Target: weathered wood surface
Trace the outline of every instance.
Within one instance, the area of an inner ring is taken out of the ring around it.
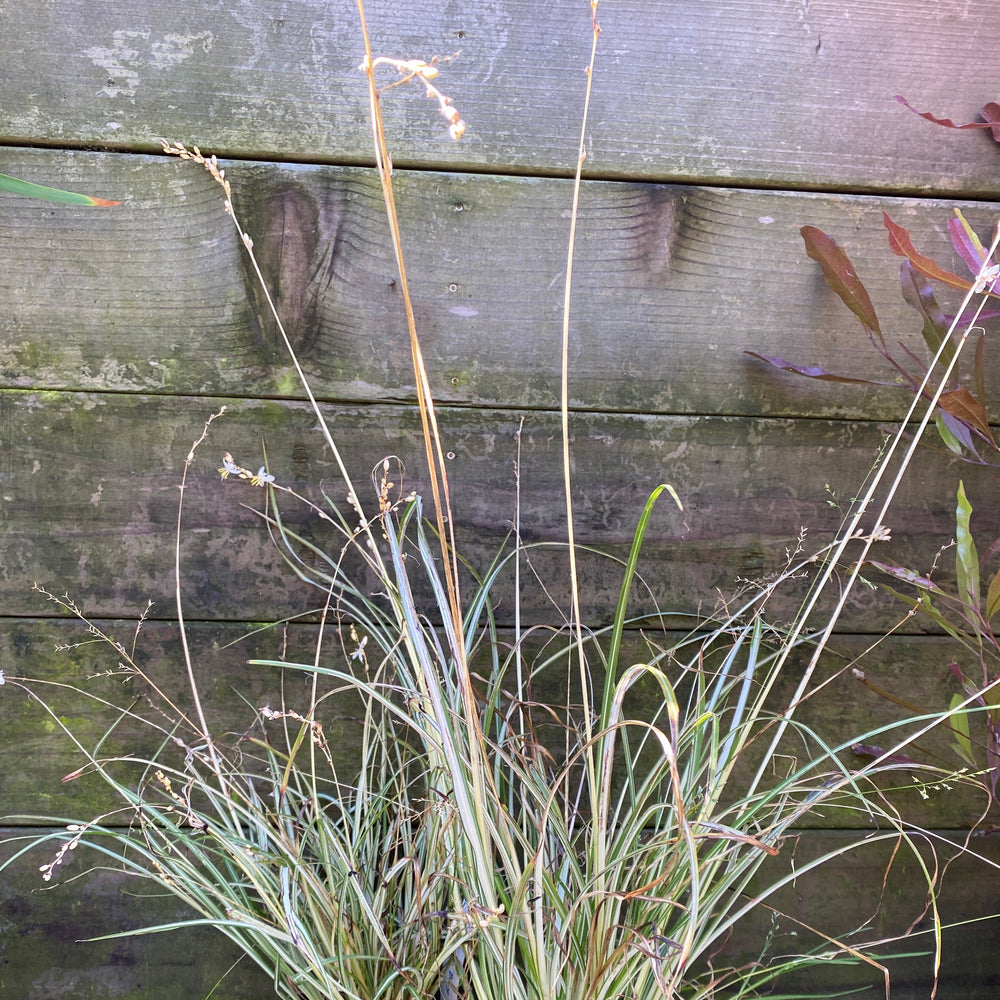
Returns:
[[[149,680],[131,674],[111,646],[93,642],[79,621],[8,618],[0,628],[0,658],[9,665],[0,699],[0,725],[7,745],[19,747],[16,765],[0,769],[0,821],[11,824],[15,813],[28,818],[52,815],[82,822],[115,809],[118,803],[95,774],[60,780],[84,766],[85,758],[59,729],[58,719],[87,747],[95,748],[113,727],[100,756],[153,754],[161,744],[163,715],[148,715],[157,728],[119,720],[116,710],[100,705],[98,697],[128,709],[136,697],[144,700],[132,710],[146,718],[145,697],[158,688],[186,713],[192,707],[176,624],[147,621],[138,634],[137,659]],[[908,717],[908,712],[857,681],[847,667],[861,667],[872,685],[926,713],[942,709],[959,687],[946,667],[955,646],[940,637],[894,636],[868,653],[869,637],[838,636],[816,679],[823,691],[801,704],[795,718],[834,747],[862,741],[888,747],[916,729],[917,723],[878,733]],[[188,631],[196,674],[213,730],[225,746],[254,727],[256,709],[284,704],[303,714],[307,709],[304,673],[249,665],[251,659],[283,659],[287,662],[312,663],[317,640],[313,626],[261,629],[260,625],[195,623]],[[931,828],[968,829],[990,805],[982,790],[953,783],[923,796],[912,787],[923,772],[903,770],[880,783],[907,821]],[[321,720],[339,773],[356,771],[360,707],[343,694],[325,702]],[[950,772],[965,766],[951,748],[951,734],[947,730],[923,736],[906,752],[915,759]],[[533,677],[534,700],[555,706],[566,704],[566,664],[558,659]],[[646,661],[654,651],[678,643],[684,633],[651,629],[627,639],[623,665]],[[871,828],[872,818],[828,806],[802,818],[802,827]],[[801,766],[825,753],[800,735],[790,735],[775,774],[784,775],[794,756]],[[628,701],[629,714],[651,720],[662,706],[662,695],[652,684],[638,687]],[[777,684],[772,702],[776,710],[787,705],[799,683],[805,655],[797,655]],[[101,621],[100,628],[131,650],[135,633],[135,623]],[[324,665],[344,669],[351,663],[332,634],[325,645]],[[46,700],[55,714],[51,717],[19,686],[22,680]],[[529,638],[523,645],[529,664],[540,663],[539,640]],[[683,699],[688,684],[680,667],[666,668]],[[846,766],[856,770],[869,761],[844,749],[840,755]],[[596,655],[592,674],[598,690],[604,681]],[[978,747],[983,723],[977,719],[969,725]],[[58,685],[69,684],[91,694],[91,698]],[[498,641],[510,644],[514,636],[505,630]],[[545,643],[545,657],[555,656],[551,643]],[[579,691],[570,698],[579,705]]]
[[[136,881],[109,870],[93,872],[80,882],[52,887],[42,882],[36,867],[52,859],[41,849],[6,871],[0,885],[0,996],[30,1000],[150,1000],[204,1000],[263,1000],[275,994],[269,977],[239,957],[239,952],[219,933],[207,933],[203,927],[162,935],[131,937],[95,942],[88,939],[181,918],[188,912],[171,899],[160,896],[143,899]],[[20,846],[17,842],[0,845],[4,859]],[[3,839],[23,831],[0,830]]]
[[[292,581],[251,510],[264,494],[215,474],[223,449],[255,469],[266,451],[275,477],[315,498],[344,495],[253,285],[217,188],[198,168],[154,155],[161,135],[225,155],[240,211],[314,386],[328,408],[363,497],[371,468],[387,453],[402,457],[408,485],[424,485],[408,349],[378,188],[373,175],[354,3],[301,0],[276,8],[246,0],[141,4],[133,0],[36,0],[0,9],[9,73],[0,78],[0,171],[125,202],[102,212],[3,197],[0,255],[0,670],[79,681],[93,669],[89,647],[53,652],[71,630],[29,586],[36,579],[100,617],[134,615],[152,598],[154,619],[172,617],[172,544],[181,464],[204,421],[223,401],[231,408],[197,456],[186,498],[183,592],[205,682],[218,712],[231,711],[234,686],[256,703],[278,688],[277,675],[244,666],[279,642],[272,632],[223,648],[251,625],[315,607],[318,593]],[[604,0],[581,216],[570,363],[579,540],[621,557],[649,489],[668,480],[686,501],[683,516],[664,502],[650,532],[636,612],[704,609],[742,577],[756,578],[780,565],[803,525],[818,546],[838,525],[824,485],[849,498],[872,463],[884,423],[901,417],[905,393],[817,385],[775,372],[744,355],[750,349],[851,375],[891,378],[803,250],[798,227],[815,224],[843,243],[869,287],[888,334],[923,356],[916,315],[903,304],[881,222],[883,209],[912,230],[917,246],[955,268],[944,226],[957,203],[984,236],[994,219],[988,204],[904,200],[900,195],[994,196],[1000,153],[986,132],[949,133],[915,117],[892,99],[901,92],[918,106],[967,121],[1000,90],[1000,23],[987,0],[805,0],[801,2]],[[442,417],[463,551],[481,568],[496,550],[513,515],[519,429],[522,530],[532,543],[564,539],[558,447],[558,329],[568,212],[591,24],[585,0],[489,0],[462,4],[369,2],[376,53],[412,57],[463,51],[440,78],[470,127],[457,145],[418,87],[389,91],[384,102],[418,323]],[[69,947],[69,941],[166,916],[160,900],[138,914],[109,873],[43,894],[29,858],[0,887],[0,995],[21,998],[204,997],[234,957],[199,935]],[[58,781],[81,763],[13,683],[0,689],[1,813],[86,816],[110,805],[90,780]],[[954,531],[954,486],[964,477],[984,543],[1000,534],[991,470],[971,470],[929,452],[920,457],[889,520],[895,540],[877,554],[924,569]],[[872,682],[906,700],[937,709],[956,688],[946,666],[956,647],[912,622],[862,662]],[[802,708],[801,719],[835,742],[906,715],[847,676]],[[883,867],[860,856],[788,901],[799,918],[862,919]],[[941,995],[978,1000],[997,993],[994,923],[951,932]],[[925,801],[912,791],[894,798],[916,823],[959,831],[979,813],[975,796],[942,788]],[[945,919],[977,919],[995,910],[993,868],[956,866]],[[525,621],[558,621],[566,605],[564,554],[540,548],[531,559],[557,602],[525,589]],[[618,565],[584,559],[584,616],[606,622],[617,596]],[[139,648],[184,703],[172,624],[151,619]],[[883,596],[857,592],[842,628],[878,634],[902,614]],[[106,722],[78,701],[53,692],[61,718],[96,741]],[[267,980],[243,966],[212,995],[245,999],[272,994]],[[900,1000],[928,996],[929,964],[900,966],[892,995]],[[919,880],[904,872],[887,889],[892,914],[919,904]],[[840,634],[835,645],[849,660],[871,641],[866,634]],[[353,722],[344,705],[326,723],[349,747]],[[324,542],[322,523],[290,512],[293,528]],[[825,839],[855,834],[805,830],[799,860]],[[498,617],[510,620],[512,587],[500,580]],[[289,629],[290,652],[311,634],[306,626]],[[1000,395],[1000,374],[988,364],[988,397]],[[827,812],[813,821],[843,827],[845,816]],[[944,736],[915,753],[948,752]],[[876,983],[869,969],[841,984]],[[793,595],[773,613],[791,616]],[[937,576],[947,586],[951,554]]]
[[[946,132],[916,118],[892,100],[900,92],[921,107],[967,121],[1000,90],[1000,30],[991,0],[813,0],[776,4],[764,2],[629,0],[599,6],[600,40],[586,169],[592,174],[774,186],[987,193],[996,189],[997,155],[986,134]],[[150,6],[142,0],[61,0],[56,5],[34,1],[0,11],[0,23],[12,71],[0,86],[3,136],[8,143],[106,146],[149,150],[164,135],[230,154],[305,161],[366,162],[371,158],[356,6],[351,0],[305,0],[275,8],[244,0],[205,5],[188,0]],[[398,164],[451,169],[478,167],[528,173],[570,172],[575,163],[591,28],[590,5],[580,0],[496,0],[463,4],[368,2],[375,54],[425,58],[462,51],[441,81],[470,126],[466,139],[456,145],[419,87],[387,94],[386,115]]]
[[[6,997],[138,1000],[191,1000],[205,996],[221,980],[212,997],[224,1000],[254,1000],[274,995],[267,978],[244,961],[227,973],[237,956],[221,935],[200,930],[92,943],[84,939],[182,917],[183,912],[170,898],[141,899],[144,887],[111,871],[101,871],[79,881],[42,890],[36,866],[51,860],[51,851],[39,850],[15,864],[0,884],[0,992]],[[888,862],[884,844],[849,854],[838,870],[804,878],[777,902],[795,919],[817,921],[822,928],[844,934],[871,918]],[[946,930],[940,995],[971,1000],[993,1000],[998,986],[995,964],[995,919]],[[997,841],[985,837],[972,844],[987,860],[960,859],[950,868],[941,901],[954,920],[978,920],[995,909],[994,866],[1000,858]],[[914,890],[921,877],[915,865],[902,854],[889,874],[884,910],[875,924],[875,933],[901,933],[922,908],[922,897]],[[869,987],[860,1000],[879,1000],[885,996],[879,971],[862,965],[851,968],[831,965],[813,972],[800,985],[819,996],[826,990]],[[931,957],[924,956],[889,963],[893,973],[892,1000],[927,1000],[932,972]],[[792,850],[799,865],[817,853],[843,845],[851,833],[804,834],[773,862],[787,866]],[[761,908],[740,930],[731,947],[751,959],[774,929],[769,912]],[[785,934],[790,948],[800,948],[807,933],[784,919],[778,923],[779,944]],[[81,848],[71,867],[73,874],[85,871],[90,860]],[[921,934],[910,941],[914,952],[931,948],[928,934]],[[942,860],[953,853],[943,840],[935,845]],[[42,831],[0,831],[26,835]]]
[[[710,611],[719,595],[732,595],[739,577],[755,579],[782,566],[804,525],[808,552],[830,540],[840,521],[824,483],[845,501],[854,495],[883,438],[875,425],[844,422],[582,414],[573,417],[578,542],[624,559],[647,495],[661,482],[671,482],[686,506],[683,514],[664,500],[647,535],[641,567],[645,589],[636,590],[635,614]],[[173,548],[181,467],[206,418],[221,407],[221,399],[4,390],[0,396],[4,514],[2,529],[5,565],[0,591],[7,615],[46,613],[29,584],[67,592],[92,615],[131,615],[152,599],[160,616],[173,614]],[[264,492],[246,482],[219,479],[223,450],[253,470],[263,463],[264,448],[276,479],[324,505],[322,490],[337,503],[347,496],[306,403],[229,399],[229,409],[196,455],[185,496],[182,591],[191,618],[271,620],[304,612],[322,601],[321,592],[296,582],[253,508],[263,506]],[[456,408],[440,412],[460,547],[476,569],[484,571],[509,534],[516,507],[515,462],[520,461],[521,535],[529,544],[565,541],[558,417],[541,411],[523,416],[517,412]],[[930,452],[918,462],[887,519],[896,539],[877,547],[876,557],[925,571],[954,534],[955,485],[961,475],[974,505],[983,500],[974,525],[984,539],[1000,535],[999,513],[988,505],[990,470],[954,466]],[[328,413],[360,498],[369,498],[369,471],[387,455],[400,457],[404,486],[424,490],[418,419],[410,407],[329,407]],[[547,594],[527,581],[520,599],[526,621],[559,621],[568,606],[566,556],[558,547],[530,553]],[[588,623],[606,623],[613,613],[621,577],[620,564],[590,554],[583,558],[583,612]],[[902,605],[865,589],[856,591],[841,625],[844,630],[878,630],[896,625],[905,614]],[[313,513],[287,498],[282,507],[288,523],[334,553],[342,543]],[[513,620],[512,576],[503,574],[495,589],[501,621]],[[775,616],[793,614],[802,590],[794,584],[771,608]],[[939,579],[946,586],[953,561],[943,557]]]
[[[916,246],[964,274],[945,231],[953,203],[625,183],[589,183],[583,189],[572,328],[571,405],[611,411],[899,419],[911,399],[904,390],[832,385],[777,372],[744,354],[747,349],[850,376],[894,380],[898,374],[876,354],[855,318],[825,285],[818,265],[806,257],[799,228],[814,224],[842,242],[868,285],[888,336],[924,359],[920,316],[901,299],[898,259],[889,252],[882,211],[911,228]],[[196,165],[146,157],[7,149],[0,158],[2,170],[25,178],[126,200],[123,206],[98,212],[4,197],[0,284],[0,385],[33,387],[302,397],[302,391],[247,270],[237,233],[222,210],[219,187]],[[418,325],[435,393],[441,403],[552,409],[558,405],[560,315],[570,183],[564,180],[397,172],[395,177]],[[371,171],[269,164],[234,164],[229,167],[238,204],[296,349],[318,395],[330,399],[391,401],[414,398],[409,349],[378,183]],[[985,237],[994,218],[982,204],[958,203]],[[1000,365],[987,365],[989,398],[1000,398]]]
[[[861,844],[843,857],[835,869],[821,867],[799,878],[789,892],[776,901],[784,914],[816,927],[819,918],[823,930],[844,934],[860,929],[870,940],[901,933],[920,912],[920,906],[913,907],[912,895],[923,878],[914,857],[903,847],[891,867],[887,865],[889,844]],[[986,998],[995,996],[1000,981],[996,969],[997,918],[986,919],[996,912],[993,878],[1000,855],[1000,843],[991,838],[973,838],[970,847],[980,858],[965,856],[953,861],[944,879],[939,903],[956,925],[944,931],[939,997]],[[925,918],[916,925],[914,938],[886,951],[926,953],[886,962],[892,974],[891,998],[930,997],[932,970],[930,921]],[[831,964],[801,978],[807,995],[828,996],[867,984],[870,990],[860,994],[858,1000],[885,1000],[885,985],[879,970],[866,966],[839,968]],[[808,833],[788,848],[794,851],[794,862],[800,871],[807,862],[844,843],[846,834],[831,831]],[[809,931],[786,918],[778,920],[776,930],[778,948],[796,949],[809,939]],[[759,909],[749,927],[737,933],[734,943],[752,953],[752,932],[763,928],[769,915]],[[940,864],[955,855],[946,838],[930,837]],[[872,896],[884,888],[881,910],[876,914]],[[926,843],[919,843],[920,852],[928,862],[931,856]],[[775,863],[787,866],[791,858],[779,855]]]

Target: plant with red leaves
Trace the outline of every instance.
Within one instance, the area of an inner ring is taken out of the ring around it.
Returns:
[[[961,348],[973,332],[978,321],[1000,315],[1000,309],[986,307],[990,300],[1000,299],[1000,265],[992,259],[1000,241],[1000,223],[994,229],[991,245],[985,246],[960,211],[955,208],[955,217],[947,222],[954,249],[973,275],[971,279],[952,273],[915,248],[909,232],[886,213],[882,213],[892,252],[904,259],[899,273],[903,299],[922,316],[922,337],[934,357],[929,366],[904,347],[901,360],[887,343],[870,297],[845,250],[832,237],[812,225],[800,229],[808,256],[821,265],[825,281],[859,320],[873,346],[894,371],[894,378],[883,380],[836,374],[816,365],[802,365],[752,351],[746,353],[784,371],[826,381],[900,387],[936,402],[936,425],[943,443],[951,452],[974,464],[1000,465],[1000,447],[992,432],[985,405],[984,372],[985,334],[978,330],[973,365],[974,391],[952,380]],[[900,96],[896,99],[927,120],[952,129],[991,128],[995,140],[1000,143],[1000,104],[990,102],[981,110],[985,121],[956,125],[952,120],[917,111]],[[958,314],[949,315],[937,304],[932,281],[967,293]],[[978,305],[969,308],[978,295]]]

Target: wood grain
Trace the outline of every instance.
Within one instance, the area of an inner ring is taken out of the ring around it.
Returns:
[[[804,223],[824,229],[844,245],[869,288],[894,354],[916,372],[905,351],[927,360],[920,319],[899,294],[899,261],[888,249],[882,211],[911,229],[916,246],[962,272],[944,229],[953,205],[886,198],[804,195],[629,183],[592,183],[583,192],[572,324],[570,396],[574,408],[632,412],[900,419],[911,398],[907,390],[826,384],[778,372],[744,353],[749,350],[853,377],[895,382],[898,373],[878,356],[855,319],[824,283],[818,265],[806,257],[799,229]],[[299,397],[303,395],[220,200],[221,192],[196,165],[143,157],[8,150],[5,170],[40,181],[126,199],[120,208],[96,211],[7,198],[7,225],[1,232],[0,386]],[[561,300],[570,186],[568,181],[396,172],[396,184],[417,320],[434,392],[441,403],[548,409],[558,407]],[[327,399],[387,402],[414,398],[409,347],[377,182],[371,171],[236,163],[229,168],[238,203],[286,327],[317,394]],[[986,239],[992,215],[979,204],[958,203]],[[988,398],[1000,396],[1000,367],[986,364]],[[961,383],[971,385],[971,360],[961,367]]]
[[[190,714],[191,697],[176,623],[149,620],[137,631],[135,621],[95,621],[100,631],[133,650],[141,676],[109,644],[96,642],[79,620],[0,619],[0,659],[9,664],[0,698],[0,725],[5,749],[17,751],[17,765],[0,770],[0,823],[30,823],[39,816],[61,816],[84,822],[109,812],[113,826],[119,803],[96,773],[78,773],[87,760],[60,727],[66,726],[84,748],[101,747],[101,757],[153,755],[161,748],[165,719],[178,720],[181,739],[194,740],[193,722],[178,717],[165,700]],[[921,717],[944,709],[960,687],[947,667],[955,646],[943,637],[894,636],[874,647],[866,636],[837,635],[812,685],[818,693],[806,698],[794,714],[800,728],[789,735],[771,773],[776,780],[811,761],[828,759],[824,747],[841,747],[837,757],[852,771],[863,767],[871,760],[850,750],[856,742],[889,748],[918,731]],[[239,734],[260,734],[259,708],[283,706],[305,714],[308,671],[254,666],[253,659],[313,664],[317,642],[316,626],[194,622],[187,628],[195,674],[212,730],[221,746],[238,746]],[[900,768],[877,782],[886,797],[908,822],[935,829],[967,830],[985,816],[987,823],[999,820],[983,788],[947,776],[966,765],[954,750],[952,733],[945,728],[919,737],[904,751],[911,759],[939,770],[937,779],[916,766]],[[574,671],[553,634],[542,632],[522,638],[521,652],[532,673],[532,699],[552,707],[582,702],[578,686],[566,687]],[[323,702],[321,721],[339,774],[350,777],[357,772],[361,703],[340,688]],[[678,659],[662,665],[684,704],[691,678],[680,662],[696,662],[694,648],[679,645],[686,633],[649,627],[626,634],[621,669],[673,648]],[[872,828],[875,818],[830,804],[801,817],[800,828]],[[638,685],[627,700],[628,717],[653,720],[662,707],[662,693],[652,682]],[[795,694],[808,653],[796,653],[775,685],[771,706],[782,712]],[[331,629],[322,648],[324,667],[352,670],[350,638]],[[732,788],[745,787],[759,763],[752,748],[737,769]],[[605,676],[600,658],[590,649],[592,685],[599,691]],[[981,762],[984,721],[974,716],[969,727]],[[517,638],[509,629],[501,629],[496,639],[502,660]],[[563,739],[555,728],[550,731],[550,751],[561,756]],[[711,670],[723,653],[706,654],[704,669]],[[476,664],[483,670],[489,665],[483,649]],[[323,678],[320,690],[333,690],[334,682]],[[138,785],[142,775],[137,769],[128,782]],[[868,683],[861,683],[853,671],[861,669]]]
[[[136,880],[111,870],[95,871],[82,880],[48,891],[36,868],[52,858],[44,847],[24,857],[4,873],[0,888],[0,989],[5,997],[72,997],[82,1000],[187,1000],[210,996],[224,1000],[264,1000],[275,995],[270,977],[240,958],[238,950],[220,933],[207,934],[204,928],[146,936],[134,936],[98,941],[92,939],[186,917],[189,910],[159,895],[143,898]],[[4,860],[22,845],[8,842],[0,845]],[[84,855],[78,870],[98,860],[94,854]],[[4,829],[0,836],[22,835],[30,831]]]
[[[398,456],[400,488],[426,489],[407,335],[372,154],[355,3],[346,0],[285,3],[105,0],[0,5],[8,73],[0,75],[0,171],[123,202],[102,211],[0,196],[0,678],[0,809],[9,824],[94,815],[114,805],[90,776],[60,781],[81,765],[56,720],[94,746],[110,726],[105,712],[59,685],[77,683],[119,699],[133,695],[77,629],[30,587],[33,580],[70,597],[127,644],[146,600],[155,602],[136,647],[148,672],[187,709],[177,642],[173,549],[181,466],[208,415],[229,407],[195,457],[185,494],[181,591],[213,724],[238,733],[282,687],[279,671],[247,667],[250,657],[306,656],[316,637],[307,617],[323,597],[291,575],[260,521],[264,491],[217,475],[223,450],[322,505],[346,497],[215,185],[199,168],[158,155],[161,135],[221,154],[280,315],[341,444],[359,496],[371,499],[370,471],[386,455]],[[908,227],[918,248],[960,273],[944,227],[959,206],[984,238],[993,224],[999,150],[987,131],[949,132],[919,119],[892,98],[966,122],[1000,90],[1000,22],[988,0],[741,0],[628,0],[602,4],[571,318],[570,401],[584,618],[596,626],[610,620],[635,522],[658,482],[676,487],[685,512],[662,502],[646,538],[629,655],[646,656],[654,624],[681,627],[725,595],[780,568],[805,527],[807,552],[827,541],[874,460],[886,426],[900,419],[909,400],[905,390],[807,383],[747,357],[749,350],[855,377],[894,380],[804,252],[799,227],[816,225],[843,244],[869,289],[890,343],[925,358],[918,317],[900,300],[897,259],[887,251],[882,212]],[[462,51],[438,78],[469,126],[458,144],[419,86],[388,89],[383,100],[418,328],[439,407],[462,553],[481,571],[508,537],[516,510],[531,554],[520,592],[503,573],[494,587],[497,620],[560,624],[568,604],[559,438],[559,326],[569,207],[591,30],[591,6],[577,0],[479,0],[475,3],[366,1],[376,54],[427,58]],[[251,1000],[273,994],[268,981],[205,933],[74,943],[181,914],[168,901],[133,898],[134,885],[108,870],[41,893],[35,851],[0,879],[0,996]],[[939,710],[957,689],[947,663],[964,654],[917,618],[865,653],[904,613],[884,591],[856,590],[820,676],[840,672],[798,715],[817,737],[836,745],[907,718],[907,705]],[[925,571],[954,534],[956,482],[965,481],[981,546],[1000,534],[992,468],[971,469],[929,449],[920,454],[887,521],[894,537],[876,555]],[[791,887],[780,904],[792,917],[840,932],[869,918],[880,891],[885,904],[872,933],[898,931],[924,902],[919,873],[900,860],[885,883],[886,857],[864,850]],[[985,1000],[998,992],[994,921],[949,930],[939,995]],[[984,811],[983,797],[958,786],[915,791],[904,772],[886,794],[910,821],[959,837]],[[979,921],[993,912],[997,845],[990,835],[975,839],[987,861],[953,865],[942,901],[946,921]],[[809,817],[794,847],[795,864],[867,832],[869,819],[829,810]],[[349,768],[358,722],[347,699],[338,698],[324,721],[339,763]],[[893,998],[929,996],[930,961],[920,957],[894,965]],[[803,986],[817,993],[853,986],[881,989],[873,970],[828,967]],[[320,517],[283,499],[286,524],[318,547],[340,547]],[[760,907],[730,947],[751,958],[765,935],[791,933]],[[956,764],[947,731],[920,740],[912,756]],[[154,750],[148,732],[119,727],[108,750]],[[25,677],[44,678],[55,716],[46,716],[20,685]],[[794,616],[804,581],[771,604],[778,623]],[[1000,395],[990,336],[986,343],[985,395]],[[562,678],[539,679],[538,697],[560,702]],[[934,579],[952,586],[954,555],[944,550]],[[641,690],[630,709],[649,718],[657,700]],[[796,659],[775,694],[788,697],[802,667]],[[306,622],[260,631],[259,626],[306,612]],[[433,613],[430,587],[417,581],[419,599]],[[956,384],[973,386],[968,362]]]
[[[263,508],[264,492],[246,482],[219,479],[223,451],[253,471],[265,461],[279,483],[294,486],[317,504],[342,503],[346,493],[307,406],[298,402],[5,390],[0,396],[5,568],[0,590],[7,614],[39,614],[41,604],[29,589],[32,581],[70,595],[92,615],[132,615],[152,599],[159,615],[173,616],[173,551],[181,466],[208,415],[229,405],[195,460],[184,499],[182,592],[189,618],[272,620],[315,608],[322,594],[295,581],[254,510]],[[804,526],[807,554],[830,540],[842,517],[829,503],[850,501],[875,459],[883,439],[875,425],[828,421],[580,414],[572,417],[577,541],[606,555],[583,555],[583,616],[591,624],[608,622],[617,599],[622,569],[611,557],[626,557],[642,507],[659,482],[672,483],[686,507],[683,513],[664,500],[647,535],[634,612],[690,613],[714,607],[719,596],[782,567]],[[520,462],[520,530],[544,592],[528,578],[520,598],[526,621],[559,621],[568,603],[558,417],[541,411],[523,417],[517,412],[454,408],[440,412],[460,548],[482,573],[508,539],[518,501],[513,467]],[[876,556],[924,571],[953,536],[956,479],[964,477],[980,539],[1000,535],[997,511],[988,504],[991,470],[956,467],[932,453],[920,456],[887,521],[895,536]],[[342,407],[327,409],[358,495],[367,503],[370,471],[386,456],[398,456],[404,468],[398,487],[425,491],[418,417],[410,407]],[[841,626],[847,630],[893,628],[904,616],[901,604],[865,589],[854,593]],[[310,510],[287,498],[281,505],[289,526],[335,552],[342,544]],[[513,615],[512,578],[503,573],[494,590],[502,621]],[[771,614],[791,617],[802,594],[800,583],[778,597]],[[949,553],[940,560],[939,579],[947,587],[953,560]]]
[[[900,92],[916,105],[966,122],[997,93],[1000,32],[989,0],[884,0],[877,4],[824,0],[776,5],[759,0],[734,4],[718,0],[628,0],[599,7],[601,29],[586,169],[593,175],[762,186],[987,195],[995,189],[997,152],[986,134],[947,132],[917,118],[892,100]],[[371,160],[356,8],[348,1],[305,0],[274,10],[243,0],[206,5],[182,0],[150,7],[139,0],[61,0],[56,7],[35,0],[1,14],[0,24],[15,72],[6,77],[0,92],[5,142],[109,146],[150,151],[162,136],[196,143],[226,155],[347,163]],[[385,113],[397,166],[567,174],[574,168],[591,32],[590,7],[573,1],[501,0],[449,6],[418,0],[401,7],[386,0],[367,3],[375,54],[407,58],[462,53],[438,81],[470,125],[464,141],[452,143],[444,121],[418,87],[391,90],[385,96]]]

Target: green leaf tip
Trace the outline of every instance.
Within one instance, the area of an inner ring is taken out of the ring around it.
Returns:
[[[0,174],[0,191],[36,199],[69,204],[103,207],[117,206],[122,202],[108,200],[28,182],[5,174]]]

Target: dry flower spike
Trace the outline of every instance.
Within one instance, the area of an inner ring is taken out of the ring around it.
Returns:
[[[444,57],[435,56],[428,62],[417,59],[395,59],[388,57],[376,57],[371,64],[372,71],[380,65],[392,67],[399,74],[400,79],[382,88],[379,94],[418,78],[424,83],[426,96],[437,101],[441,115],[449,122],[449,134],[454,141],[461,139],[466,129],[466,125],[451,100],[430,82],[439,75],[438,63],[451,61],[456,55]],[[360,70],[367,72],[369,68],[366,61],[359,66]]]

